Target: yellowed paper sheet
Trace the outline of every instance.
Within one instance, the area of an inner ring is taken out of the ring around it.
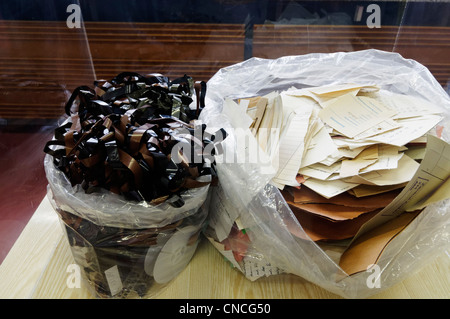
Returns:
[[[298,186],[299,184],[295,179],[301,164],[302,158],[305,148],[305,139],[310,128],[310,120],[313,109],[312,104],[306,103],[301,99],[291,96],[281,96],[281,98],[283,109],[292,110],[289,116],[290,122],[286,124],[287,128],[283,130],[280,139],[278,153],[278,171],[276,175],[273,179],[273,182],[279,185],[283,185]]]
[[[405,152],[404,150],[404,154],[416,160],[421,160],[424,158],[426,150],[426,144],[422,145],[414,146],[408,146],[408,148]]]
[[[374,145],[365,149],[353,159],[343,160],[340,170],[340,178],[350,177],[351,176],[355,176],[359,174],[360,170],[374,163],[378,160],[378,145]]]
[[[391,118],[396,113],[394,111],[373,98],[362,96],[354,96],[350,93],[338,98],[326,108],[322,109],[319,114],[320,118],[326,123],[344,135],[351,138],[371,128],[387,119]]]
[[[389,169],[396,169],[398,166],[398,162],[404,154],[399,152],[400,148],[396,146],[382,144],[378,144],[378,157],[377,161],[373,164],[361,170],[361,173],[366,173],[372,171],[384,170]]]
[[[328,181],[323,181],[313,178],[309,178],[302,184],[304,185],[326,198],[330,198],[337,195],[349,190],[359,185],[358,184],[350,183],[340,180]]]
[[[370,140],[370,139],[357,140],[352,138],[348,138],[343,136],[334,136],[333,139],[334,143],[339,147],[337,148],[345,148],[351,150],[365,148],[371,145],[379,144],[379,142]]]
[[[254,121],[254,124],[252,128],[252,132],[255,136],[256,135],[259,128],[265,112],[268,100],[267,98],[260,97],[258,100],[255,107],[256,109]]]
[[[344,84],[330,85],[311,88],[306,89],[310,91],[317,95],[338,96],[340,96],[347,93],[350,91],[358,90],[364,87],[365,88],[369,89],[370,88],[374,90],[374,91],[378,91],[380,89],[376,86],[370,86],[358,84],[354,84],[348,83],[349,84]]]
[[[447,178],[443,184],[428,197],[422,201],[418,202],[417,204],[413,205],[406,210],[408,211],[413,211],[421,209],[433,203],[444,200],[450,198],[450,179],[448,176]]]
[[[301,167],[304,167],[320,162],[337,151],[337,148],[330,136],[327,132],[322,122],[318,118],[318,122],[319,129],[317,133],[312,138],[310,142],[302,160]]]
[[[291,121],[289,128],[282,140],[280,141],[279,156],[279,165],[277,174],[273,180],[277,183],[286,185],[297,186],[299,185],[295,178],[301,164],[302,156],[304,149],[304,137],[308,128],[309,116],[308,112],[296,114]]]
[[[358,148],[353,149],[343,148],[338,148],[338,151],[342,157],[350,158],[354,158],[360,154],[367,146],[363,146]]]
[[[351,182],[360,184],[373,185],[383,186],[388,185],[393,185],[402,183],[410,181],[413,177],[415,173],[419,166],[417,162],[407,156],[403,155],[398,162],[398,167],[395,169],[390,169],[375,171],[373,171],[346,179],[347,182]]]
[[[402,146],[416,139],[421,137],[426,134],[442,120],[442,116],[438,115],[424,115],[424,116],[405,119],[400,120],[396,121],[402,126],[394,130],[393,130],[367,138],[367,140],[379,143],[389,144],[398,146]]]
[[[328,166],[323,164],[317,163],[311,165],[300,169],[298,172],[306,177],[311,177],[322,180],[326,180],[329,176],[340,169],[341,164],[342,163],[338,162]]]
[[[333,102],[334,99],[345,94],[351,94],[356,96],[363,86],[354,84],[342,84],[344,85],[339,85],[316,87],[300,89],[297,89],[286,91],[286,94],[295,96],[300,97],[304,97],[312,99],[316,101],[322,108],[326,107]]]
[[[271,158],[278,153],[278,150],[280,141],[283,122],[284,118],[283,111],[283,107],[280,96],[276,96],[273,100],[273,112],[272,125],[269,131],[269,133],[266,148],[267,153]]]
[[[399,123],[392,119],[387,119],[382,122],[363,132],[359,134],[354,137],[355,140],[361,140],[381,134],[390,131],[394,130],[401,127]]]
[[[332,104],[335,100],[337,98],[345,94],[350,94],[354,96],[357,96],[360,89],[353,89],[355,90],[342,91],[338,93],[340,94],[331,94],[317,95],[316,94],[315,99],[319,104],[322,108],[325,108]]]
[[[256,136],[259,144],[261,148],[265,151],[266,151],[267,146],[271,131],[274,113],[274,106],[273,99],[272,99],[270,100],[269,100],[266,106],[265,112],[262,119],[260,123],[259,129]]]
[[[342,163],[339,174],[339,178],[345,178],[359,175],[360,171],[370,165],[376,162],[378,160],[376,159],[368,160],[360,159],[358,160],[343,160]]]
[[[443,110],[436,105],[426,100],[421,98],[408,95],[398,94],[386,91],[382,91],[374,97],[392,109],[396,110],[397,114],[392,118],[397,119],[402,119],[406,118],[419,117],[430,114],[438,114],[443,113]]]
[[[408,183],[400,194],[387,206],[378,214],[361,227],[354,239],[373,228],[378,226],[399,215],[409,209],[413,208],[424,200],[445,183],[450,175],[450,144],[432,135],[427,135],[427,150],[423,160],[413,177]],[[408,157],[404,156],[402,159]]]
[[[356,197],[363,197],[380,194],[404,187],[405,187],[407,183],[401,183],[403,184],[389,185],[385,186],[369,185],[364,185],[362,184],[348,191]]]

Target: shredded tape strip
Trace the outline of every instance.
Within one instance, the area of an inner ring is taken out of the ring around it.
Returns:
[[[212,181],[216,176],[210,154],[204,154],[205,147],[212,142],[214,152],[221,151],[220,145],[225,133],[221,130],[221,139],[215,140],[215,136],[205,135],[205,125],[195,127],[187,123],[197,118],[204,105],[206,86],[205,82],[194,82],[188,75],[172,81],[158,73],[145,76],[130,72],[123,72],[110,81],[100,80],[94,82],[95,88],[80,86],[74,90],[65,107],[66,112],[70,117],[67,122],[55,129],[54,139],[46,144],[44,152],[53,156],[55,165],[66,174],[73,185],[80,184],[87,193],[94,192],[101,187],[114,193],[124,195],[128,200],[143,201],[158,204],[166,201],[173,206],[180,207],[184,204],[181,194],[186,189],[207,186],[210,182],[197,181],[198,177],[205,175],[212,175]],[[188,107],[193,101],[192,96],[197,93],[197,108],[192,110]],[[202,139],[198,138],[195,130],[201,130]],[[178,151],[172,152],[176,145]]]

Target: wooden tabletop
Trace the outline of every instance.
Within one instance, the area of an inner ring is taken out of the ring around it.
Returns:
[[[75,263],[58,218],[47,198],[44,199],[0,267],[0,298],[71,298],[75,299],[95,298],[83,284],[78,288],[71,288],[67,283],[68,275],[68,266]],[[173,299],[233,299],[237,298],[250,299],[327,299],[340,297],[302,278],[292,275],[279,275],[262,278],[252,282],[248,280],[239,272],[231,267],[222,255],[203,237],[189,265],[173,280],[166,285],[154,298]],[[371,297],[380,299],[407,298],[421,298],[446,299],[450,298],[450,257],[444,253],[434,260],[430,260],[429,264],[400,283]]]

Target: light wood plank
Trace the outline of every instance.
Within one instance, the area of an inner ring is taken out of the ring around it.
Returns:
[[[74,262],[70,249],[57,216],[46,197],[45,198],[0,267],[0,298],[67,298],[74,299],[96,298],[82,281],[81,288],[69,288],[66,282],[69,275],[66,268]],[[172,298],[201,299],[266,298],[271,299],[336,298],[340,297],[299,277],[287,274],[262,278],[254,282],[247,280],[241,273],[234,269],[208,241],[203,238],[191,262],[178,276],[155,295],[150,295],[146,297],[167,299]],[[449,277],[450,257],[443,254],[403,281],[371,298],[450,298],[450,281]]]
[[[59,240],[62,236],[61,228],[57,216],[53,210],[49,201],[45,198],[40,205],[0,266],[0,279],[1,285],[0,294],[0,298],[30,298],[34,289],[42,274],[46,269],[50,261],[53,257]]]

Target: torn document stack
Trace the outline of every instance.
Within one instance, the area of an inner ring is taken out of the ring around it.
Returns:
[[[413,159],[420,159],[425,149],[426,143],[425,135],[442,120],[441,110],[427,101],[381,90],[374,86],[345,84],[325,87],[317,87],[299,90],[293,89],[281,92],[274,92],[265,97],[250,99],[247,114],[253,121],[250,125],[261,147],[273,159],[272,164],[278,170],[272,182],[281,189],[286,185],[299,187],[298,174],[305,178],[303,184],[325,197],[329,198],[352,189],[355,195],[368,194],[366,188],[359,189],[357,185],[384,186],[389,190],[394,185],[401,185],[410,180],[419,164]],[[410,148],[415,151],[409,156],[403,156]]]
[[[320,243],[338,243],[339,247],[348,246],[348,252],[342,255],[340,266],[349,274],[365,270],[367,265],[374,264],[385,245],[371,243],[372,255],[363,260],[354,251],[355,241],[384,223],[393,220],[405,211],[415,211],[400,220],[396,219],[398,231],[378,233],[377,238],[386,244],[408,224],[432,198],[433,202],[450,197],[447,179],[450,174],[450,145],[439,138],[439,122],[443,119],[442,110],[437,106],[417,97],[391,93],[374,85],[340,84],[338,85],[314,87],[299,89],[292,88],[281,92],[274,91],[266,95],[225,101],[224,111],[236,127],[250,130],[265,158],[269,158],[274,175],[270,182],[279,189],[303,229],[300,233],[291,226],[291,232],[298,237]]]
[[[219,187],[212,187],[208,225],[204,233],[217,250],[239,271],[250,280],[281,273],[293,274],[341,296],[353,298],[365,298],[393,286],[449,249],[450,206],[448,177],[450,173],[450,98],[426,67],[397,53],[374,50],[363,50],[354,52],[318,53],[269,59],[252,58],[219,70],[208,82],[207,105],[199,117],[210,127],[224,127],[229,135],[222,145],[224,153],[216,158]],[[367,285],[369,278],[375,278],[381,285]]]

